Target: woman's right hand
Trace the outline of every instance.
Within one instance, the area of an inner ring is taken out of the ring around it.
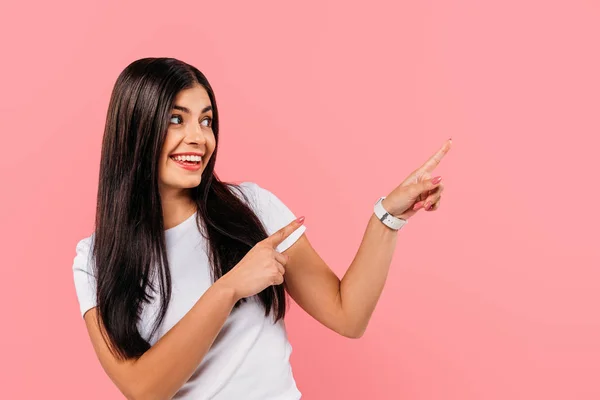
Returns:
[[[278,285],[284,283],[285,266],[290,256],[277,252],[276,247],[292,233],[303,224],[304,217],[301,217],[282,228],[265,239],[259,242],[228,272],[215,282],[230,288],[234,290],[236,300],[255,295],[271,285]]]

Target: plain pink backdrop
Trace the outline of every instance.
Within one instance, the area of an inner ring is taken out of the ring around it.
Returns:
[[[293,348],[292,363],[298,385],[305,399],[486,399],[600,399],[600,267],[597,157],[600,150],[600,7],[597,1],[406,1],[201,2],[179,1],[4,2],[0,9],[2,153],[0,161],[3,196],[0,209],[2,253],[0,355],[0,399],[99,399],[122,398],[96,360],[77,306],[71,268],[77,241],[92,232],[101,140],[110,91],[120,71],[133,60],[149,56],[172,56],[193,64],[206,74],[215,90],[221,117],[221,147],[216,169],[222,179],[234,181],[252,180],[272,190],[298,215],[306,215],[307,237],[340,278],[354,257],[376,198],[387,194],[452,135],[454,146],[438,169],[446,186],[440,209],[433,213],[419,212],[401,232],[387,284],[367,332],[361,340],[349,340],[330,332],[293,305],[287,324]]]

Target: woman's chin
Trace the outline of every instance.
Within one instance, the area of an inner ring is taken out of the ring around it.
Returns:
[[[176,189],[187,189],[197,187],[201,182],[201,174],[196,177],[188,177],[185,179],[172,180],[165,182],[163,181],[161,185],[163,188]]]
[[[199,176],[194,178],[191,177],[180,182],[180,187],[183,188],[192,188],[197,186],[200,185],[201,179],[201,175],[197,175]]]

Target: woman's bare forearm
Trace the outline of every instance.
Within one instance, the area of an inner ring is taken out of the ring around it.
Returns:
[[[236,301],[234,292],[217,281],[201,297],[184,317],[137,360],[119,361],[110,353],[105,345],[98,345],[102,339],[98,330],[91,331],[91,335],[101,362],[107,373],[128,399],[171,399],[195,371],[210,348],[228,317]]]
[[[392,230],[376,218],[375,214],[371,214],[365,233],[355,257],[340,283],[340,292],[341,304],[348,331],[352,333],[352,337],[360,337],[364,332],[382,292],[396,246],[398,231]]]
[[[142,393],[149,394],[150,398],[170,399],[191,376],[197,368],[208,351],[227,319],[235,302],[233,292],[219,286],[212,285],[185,316],[170,330],[149,350],[138,360],[139,367],[138,372],[144,382]],[[155,397],[154,394],[161,394]]]

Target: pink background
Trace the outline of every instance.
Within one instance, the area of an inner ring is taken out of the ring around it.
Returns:
[[[399,2],[373,0],[366,2],[329,1],[179,2],[9,2],[0,9],[2,152],[0,160],[3,195],[0,209],[2,253],[0,356],[1,374],[0,399],[104,399],[121,397],[97,362],[78,311],[71,271],[76,241],[92,232],[101,138],[110,92],[119,72],[131,61],[146,56],[175,56],[204,71],[215,89],[221,115],[222,139],[217,171],[224,180],[252,180],[274,191],[298,215],[305,215],[309,240],[340,277],[354,257],[376,198],[387,193],[452,135],[455,145],[438,169],[447,187],[438,212],[419,212],[401,233],[387,285],[365,336],[359,341],[342,338],[318,324],[294,304],[288,320],[294,374],[305,399],[600,399],[600,269],[597,155],[600,149],[600,4],[595,1],[423,1]]]

